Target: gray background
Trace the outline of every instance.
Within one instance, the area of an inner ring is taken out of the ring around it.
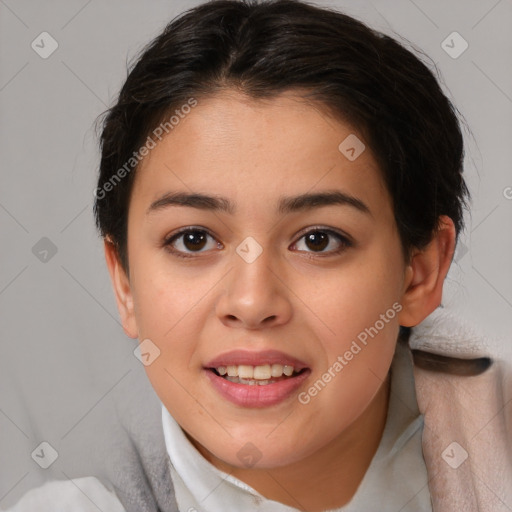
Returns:
[[[160,1],[82,0],[52,1],[0,0],[0,152],[1,156],[0,219],[1,248],[0,253],[0,506],[8,507],[26,491],[48,479],[60,479],[98,473],[96,455],[90,447],[109,430],[107,421],[113,405],[132,386],[147,386],[144,369],[132,353],[137,341],[128,339],[121,329],[100,241],[93,227],[92,206],[99,155],[93,125],[95,118],[111,104],[126,75],[126,63],[178,13],[201,2],[186,0]],[[495,353],[512,360],[512,161],[512,0],[434,1],[419,0],[317,1],[319,5],[338,7],[389,34],[404,37],[431,57],[439,68],[445,90],[463,114],[473,134],[467,133],[466,175],[473,197],[472,212],[445,287],[444,305],[459,312],[492,337]],[[42,470],[30,456],[41,441],[48,441],[60,454],[50,469]],[[58,48],[47,60],[40,57],[30,45],[45,30],[58,42]],[[455,60],[440,45],[455,30],[470,44],[467,50]],[[49,241],[40,241],[44,236],[50,240],[58,252],[43,255]]]

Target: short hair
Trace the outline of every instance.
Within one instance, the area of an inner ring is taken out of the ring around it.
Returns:
[[[392,208],[406,259],[412,248],[422,248],[430,242],[439,224],[439,216],[446,215],[454,221],[457,238],[463,226],[463,215],[469,193],[462,175],[464,154],[463,139],[456,109],[444,93],[434,74],[420,59],[396,40],[343,13],[295,0],[213,0],[188,10],[170,22],[162,32],[144,48],[123,85],[116,103],[104,115],[100,141],[101,153],[98,187],[94,207],[96,224],[103,237],[108,236],[115,245],[124,270],[128,270],[127,239],[127,218],[133,182],[138,165],[133,156],[156,127],[192,98],[196,100],[226,89],[235,89],[254,99],[272,98],[285,91],[298,91],[304,98],[321,104],[333,115],[354,127],[370,146],[392,199]],[[131,172],[123,172],[123,179],[117,179],[122,168]]]

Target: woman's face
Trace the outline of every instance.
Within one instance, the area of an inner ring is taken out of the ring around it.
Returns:
[[[128,220],[129,293],[133,301],[133,316],[124,319],[125,332],[158,347],[160,354],[145,370],[162,403],[193,440],[215,456],[233,466],[244,466],[244,449],[258,453],[254,467],[276,467],[299,461],[337,439],[371,403],[386,377],[394,352],[399,326],[399,303],[407,286],[406,267],[388,193],[368,145],[358,157],[361,136],[348,125],[334,120],[291,93],[261,103],[232,91],[200,101],[147,156],[136,173]],[[270,384],[238,384],[214,373],[211,367],[235,366],[249,382],[256,367],[255,377],[272,381],[272,373],[282,376],[280,364],[304,370],[298,376],[283,376]],[[171,194],[211,196],[216,199],[191,201],[189,205],[172,203]],[[186,227],[186,234],[175,235]]]

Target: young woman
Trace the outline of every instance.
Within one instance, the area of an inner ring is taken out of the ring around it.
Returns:
[[[104,121],[101,143],[102,153],[95,212],[125,334],[140,341],[140,356],[163,413],[140,400],[130,424],[131,445],[118,451],[128,455],[107,484],[115,495],[93,486],[86,493],[109,510],[194,511],[395,511],[512,510],[510,464],[500,366],[468,343],[456,320],[439,310],[445,277],[450,267],[468,193],[462,174],[463,140],[455,111],[431,72],[416,56],[392,39],[343,14],[292,0],[263,2],[220,0],[202,4],[176,19],[145,49]]]

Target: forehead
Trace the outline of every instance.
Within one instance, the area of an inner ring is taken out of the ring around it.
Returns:
[[[169,133],[163,137],[142,161],[135,178],[132,199],[147,206],[169,191],[194,192],[230,198],[235,211],[245,206],[255,208],[268,207],[270,201],[276,203],[283,197],[321,190],[339,190],[377,208],[389,206],[389,198],[379,169],[368,145],[364,143],[362,136],[350,125],[332,117],[319,105],[307,102],[297,94],[286,93],[267,100],[255,100],[236,92],[230,91],[199,100],[195,107],[181,117]]]

